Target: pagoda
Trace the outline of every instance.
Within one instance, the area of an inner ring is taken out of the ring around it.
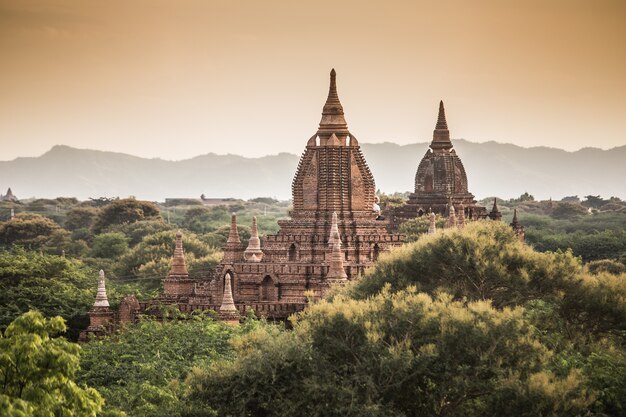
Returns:
[[[241,244],[237,230],[236,217],[233,213],[230,233],[224,249],[224,259],[218,267],[209,289],[211,304],[219,305],[224,298],[225,278],[229,279],[235,305],[254,305],[255,311],[266,309],[277,317],[283,311],[303,308],[308,299],[319,299],[332,284],[341,284],[357,278],[374,263],[380,254],[402,244],[402,235],[388,233],[388,224],[376,211],[375,181],[363,155],[357,138],[348,130],[343,108],[337,93],[335,69],[330,72],[330,88],[317,132],[308,140],[292,183],[293,205],[291,219],[279,221],[279,233],[259,238],[255,219],[252,226],[252,235],[247,245]],[[266,307],[260,307],[258,303],[265,303]]]
[[[443,101],[440,101],[438,117],[431,144],[419,165],[415,177],[415,188],[406,205],[399,207],[393,214],[397,222],[421,216],[431,212],[445,216],[449,216],[451,207],[456,207],[457,212],[463,206],[463,218],[476,219],[484,219],[487,215],[486,208],[477,205],[473,195],[468,190],[467,176],[462,162],[456,152],[450,139],[450,133],[448,129]]]

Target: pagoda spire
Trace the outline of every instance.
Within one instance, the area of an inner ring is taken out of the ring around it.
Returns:
[[[227,244],[240,244],[241,242],[238,232],[237,225],[237,220],[236,213],[232,213],[231,218],[231,225],[227,241]]]
[[[497,221],[501,221],[502,215],[498,208],[497,203],[497,198],[494,198],[494,201],[492,209],[488,216],[491,220]]]
[[[440,100],[438,116],[436,127],[437,130],[448,130],[447,122],[446,120],[444,104],[442,100]]]
[[[344,268],[344,255],[341,249],[341,240],[338,229],[337,213],[333,211],[331,229],[329,240],[329,245],[331,248],[331,255],[328,272],[325,279],[336,282],[342,282],[347,280],[347,275]]]
[[[237,311],[234,301],[232,292],[231,283],[231,275],[229,271],[224,277],[224,288],[222,301],[221,305],[219,309],[220,313],[236,313]]]
[[[512,221],[510,225],[515,233],[519,240],[523,242],[525,241],[525,233],[524,228],[518,220],[517,215],[517,209],[514,209],[514,213]]]
[[[99,270],[99,276],[97,293],[95,301],[93,307],[109,308],[109,304],[105,286],[105,274],[103,270]]]
[[[333,68],[330,73],[330,83],[328,96],[323,108],[321,121],[319,127],[318,134],[321,140],[321,145],[325,145],[329,138],[334,134],[339,138],[342,144],[345,144],[345,138],[349,133],[347,129],[347,123],[344,116],[344,110],[338,97],[336,81],[336,73]]]
[[[258,233],[257,220],[255,215],[252,219],[251,237],[249,239],[248,245],[244,253],[244,260],[251,262],[260,262],[263,257],[263,253],[261,249],[260,241]]]
[[[172,265],[168,277],[176,277],[187,278],[189,274],[186,265],[182,241],[182,234],[179,230],[176,234],[175,248],[173,257],[172,261]]]
[[[450,134],[448,129],[443,101],[440,101],[437,121],[435,129],[433,132],[433,138],[430,147],[434,152],[449,151],[453,146],[450,139]]]

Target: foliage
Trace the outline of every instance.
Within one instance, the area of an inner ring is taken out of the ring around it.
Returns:
[[[409,243],[417,241],[420,236],[426,234],[428,231],[430,223],[429,215],[424,215],[407,221],[406,221],[400,225],[398,232],[405,235],[405,242]],[[436,217],[436,227],[438,231],[444,228],[446,223],[446,218],[438,215]]]
[[[66,330],[62,317],[45,319],[40,312],[32,311],[24,314],[14,320],[0,336],[0,378],[3,382],[0,386],[0,407],[3,416],[12,417],[76,416],[95,417],[103,405],[102,397],[94,389],[81,386],[72,380],[79,368],[79,346],[60,337],[54,338],[50,337]]]
[[[120,258],[116,264],[116,275],[120,277],[122,281],[133,276],[143,279],[142,283],[145,288],[157,288],[160,284],[160,280],[166,276],[169,270],[175,246],[175,231],[163,231],[146,237],[137,245]],[[211,266],[215,266],[221,258],[221,252],[207,245],[191,233],[183,233],[183,245],[185,253],[185,258],[190,274],[196,276],[201,276],[206,274]]]
[[[64,226],[67,230],[74,231],[78,229],[88,229],[92,228],[95,221],[99,214],[99,210],[95,208],[91,207],[75,207],[66,214],[66,218]]]
[[[578,260],[569,253],[538,253],[519,241],[508,226],[499,222],[474,222],[461,229],[444,230],[432,236],[425,236],[415,243],[407,245],[395,251],[389,256],[382,256],[378,263],[351,289],[353,295],[362,298],[378,293],[388,282],[395,291],[416,284],[420,290],[432,293],[443,288],[456,297],[467,297],[474,300],[492,300],[496,306],[516,305],[541,295],[553,295],[573,281],[582,269]]]
[[[59,256],[45,255],[16,248],[11,251],[0,251],[0,328],[5,328],[12,321],[27,311],[34,309],[41,311],[46,317],[61,316],[67,320],[70,328],[69,336],[76,339],[78,331],[86,327],[88,320],[86,314],[94,299],[97,280],[97,275],[85,268],[80,261],[64,258]]]
[[[535,337],[533,328],[523,317],[522,308],[495,310],[486,302],[457,302],[443,292],[434,298],[410,288],[393,294],[387,290],[365,300],[353,300],[342,297],[315,305],[296,318],[293,332],[282,332],[268,326],[241,338],[236,344],[237,356],[235,362],[219,362],[205,370],[195,370],[188,382],[191,388],[190,401],[214,407],[220,415],[307,416],[465,416],[500,415],[534,416],[538,415],[571,416],[584,411],[591,400],[582,386],[582,378],[575,370],[561,378],[545,369],[551,354]]]
[[[92,256],[96,257],[113,259],[118,257],[127,252],[129,248],[128,243],[129,239],[123,234],[119,232],[110,232],[101,234],[95,237],[93,241],[92,252]]]
[[[0,242],[6,246],[17,245],[30,249],[41,249],[53,247],[60,242],[64,242],[64,238],[68,236],[68,233],[62,230],[59,225],[50,219],[36,214],[26,213],[19,213],[12,219],[0,225]]]
[[[165,322],[161,323],[148,319],[127,328],[118,335],[90,341],[85,345],[81,361],[79,380],[98,389],[107,401],[107,409],[120,409],[135,417],[148,416],[178,416],[185,408],[185,403],[180,400],[184,386],[180,383],[194,366],[207,366],[215,360],[231,356],[230,338],[235,334],[239,334],[249,327],[239,328],[199,316],[195,316],[188,320]]]
[[[579,204],[573,203],[560,202],[556,204],[556,207],[551,211],[551,216],[558,219],[563,219],[574,218],[578,216],[586,215],[588,212],[586,208]]]
[[[112,201],[101,209],[95,221],[93,228],[95,233],[99,233],[109,226],[115,225],[132,223],[143,220],[154,220],[160,218],[160,212],[157,205],[150,202],[137,200],[133,198]]]

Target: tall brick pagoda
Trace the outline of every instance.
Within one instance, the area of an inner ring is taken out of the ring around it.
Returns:
[[[462,162],[453,148],[447,124],[443,102],[440,101],[438,117],[431,144],[418,167],[415,178],[415,188],[406,205],[399,208],[394,214],[397,219],[406,220],[432,212],[443,215],[449,215],[449,206],[455,206],[458,212],[459,207],[463,206],[464,216],[470,219],[481,219],[488,215],[485,207],[477,206],[473,195],[468,190],[467,176]]]
[[[234,215],[228,242],[224,249],[224,258],[211,285],[211,304],[218,304],[222,299],[225,275],[231,275],[234,304],[265,303],[290,304],[304,304],[307,297],[320,298],[331,283],[343,282],[357,278],[379,255],[402,243],[402,236],[387,232],[387,222],[378,219],[374,207],[376,199],[374,179],[360,149],[357,139],[348,129],[336,88],[336,74],[333,69],[330,74],[330,88],[317,132],[308,141],[299,163],[292,185],[293,207],[290,220],[279,221],[280,230],[277,234],[265,236],[259,243],[255,222],[252,228],[253,234],[247,247],[239,242]]]

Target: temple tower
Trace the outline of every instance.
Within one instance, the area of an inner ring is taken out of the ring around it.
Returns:
[[[406,205],[399,208],[393,213],[398,220],[407,220],[425,214],[430,210],[441,215],[447,215],[446,209],[448,204],[455,206],[464,205],[464,216],[472,219],[485,218],[487,214],[485,208],[477,205],[473,195],[468,190],[467,176],[463,164],[453,148],[447,123],[443,101],[440,101],[437,120],[433,135],[433,139],[426,153],[419,164],[415,177],[415,188]]]
[[[229,238],[224,250],[224,258],[212,282],[212,303],[219,303],[225,290],[225,275],[231,273],[234,304],[257,305],[265,302],[278,307],[268,307],[273,315],[277,308],[288,309],[304,307],[308,293],[318,299],[331,284],[357,278],[382,253],[402,244],[402,235],[388,233],[387,224],[376,210],[375,182],[356,138],[349,130],[337,90],[336,71],[330,72],[330,85],[317,131],[307,142],[292,183],[293,207],[290,220],[279,220],[280,231],[276,234],[260,238],[257,246],[258,232],[253,222],[252,236],[245,249],[236,234],[236,225],[234,217]]]
[[[523,242],[525,241],[525,233],[524,228],[518,220],[517,213],[517,209],[514,209],[514,213],[512,221],[510,225],[515,233],[519,240]]]
[[[192,296],[194,288],[194,280],[190,279],[185,260],[182,239],[182,234],[179,230],[176,234],[175,243],[175,248],[170,271],[167,277],[163,281],[164,292],[163,293],[163,297],[168,298],[174,298],[178,299],[182,297],[188,297]]]
[[[97,292],[94,304],[88,313],[90,321],[89,325],[86,330],[80,331],[79,340],[84,341],[88,339],[88,335],[91,334],[98,336],[106,334],[110,331],[110,326],[114,325],[115,313],[110,308],[106,291],[105,278],[105,274],[103,270],[100,270],[99,274]]]

